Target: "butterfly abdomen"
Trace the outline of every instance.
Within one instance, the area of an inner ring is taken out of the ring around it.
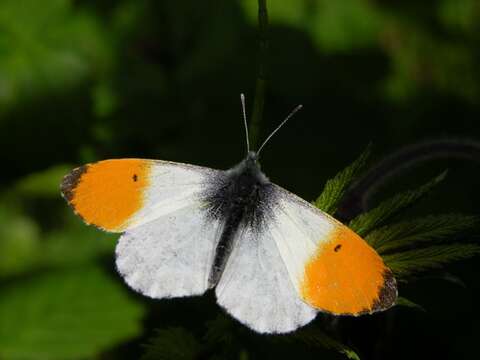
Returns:
[[[219,280],[234,245],[233,241],[237,232],[243,226],[249,226],[261,233],[262,225],[268,216],[270,207],[266,204],[271,204],[274,196],[272,185],[261,171],[256,163],[247,158],[234,168],[223,173],[214,180],[211,187],[206,192],[205,199],[208,205],[208,213],[210,217],[221,220],[224,225],[216,250],[215,257],[209,280],[210,286],[214,286]]]

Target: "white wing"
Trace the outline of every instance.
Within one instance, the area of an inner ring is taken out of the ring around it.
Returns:
[[[134,216],[129,224],[129,228],[133,228],[141,225],[175,211],[188,206],[198,207],[200,205],[198,195],[204,191],[211,181],[220,171],[208,168],[197,166],[158,160],[154,160],[151,166],[149,178],[149,186],[146,187],[144,197],[144,205]]]
[[[208,217],[206,206],[202,193],[219,171],[207,168],[163,161],[141,160],[110,160],[109,162],[90,165],[91,170],[87,170],[87,174],[99,167],[105,177],[113,179],[109,182],[115,182],[116,173],[101,169],[108,167],[114,171],[114,167],[128,166],[128,170],[123,173],[126,184],[119,184],[129,191],[141,192],[142,206],[121,226],[124,231],[118,242],[116,249],[116,267],[128,285],[138,292],[153,298],[179,297],[202,294],[209,288],[208,279],[213,262],[216,248],[221,232],[221,225],[219,221]],[[130,187],[137,184],[144,177],[144,182],[138,189]],[[132,171],[137,177],[136,182],[132,182]],[[107,206],[104,211],[116,212]]]
[[[373,248],[357,234],[341,223],[297,196],[277,186],[277,198],[275,211],[275,221],[269,222],[268,231],[272,233],[291,280],[302,299],[316,309],[338,315],[360,315],[384,310],[394,305],[397,297],[396,282],[390,270]]]
[[[113,159],[85,165],[74,170],[64,177],[61,186],[62,194],[76,213],[87,223],[95,225],[107,231],[120,232],[140,226],[164,215],[175,211],[180,208],[194,203],[197,196],[219,171],[207,168],[158,160],[132,159]]]
[[[206,211],[200,202],[192,204],[188,201],[185,206],[142,225],[126,231],[120,238],[116,248],[116,264],[118,270],[130,287],[147,296],[154,298],[177,297],[203,294],[208,288],[208,279],[222,227],[218,221],[207,217]]]
[[[247,326],[258,332],[265,333],[284,333],[292,331],[310,322],[316,316],[316,311],[301,300],[290,279],[286,268],[271,233],[267,231],[257,233],[250,227],[244,227],[236,236],[234,247],[216,289],[217,302],[229,313],[235,318]]]
[[[253,229],[247,226],[237,234],[233,249],[216,290],[217,300],[232,316],[256,331],[266,333],[282,333],[292,331],[311,321],[319,310],[339,315],[358,315],[386,309],[394,304],[397,294],[395,281],[390,272],[376,252],[359,236],[342,224],[298,197],[275,185],[274,195],[271,200],[269,215],[260,229]]]

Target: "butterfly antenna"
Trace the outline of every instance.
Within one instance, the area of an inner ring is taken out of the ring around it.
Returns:
[[[241,93],[240,96],[241,101],[243,118],[244,122],[245,133],[246,137],[247,149],[247,153],[251,152],[250,151],[249,135],[246,114],[245,97],[243,93]]]
[[[260,154],[260,153],[263,148],[267,143],[283,125],[300,110],[303,108],[303,105],[298,105],[298,106],[294,108],[286,118],[282,122],[266,139],[262,144],[257,152],[257,155]]]

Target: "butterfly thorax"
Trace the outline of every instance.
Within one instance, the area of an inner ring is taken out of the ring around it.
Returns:
[[[261,170],[255,153],[251,152],[244,160],[232,168],[221,173],[207,190],[205,198],[208,205],[208,212],[210,217],[220,220],[224,225],[216,251],[214,264],[211,272],[209,282],[212,287],[216,284],[222,273],[231,251],[234,241],[237,232],[248,227],[250,231],[260,232],[265,220],[269,216],[273,194],[273,186]]]

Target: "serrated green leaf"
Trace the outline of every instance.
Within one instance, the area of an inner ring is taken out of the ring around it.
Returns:
[[[174,359],[179,360],[196,360],[201,350],[201,345],[194,335],[184,328],[178,327],[173,327],[171,328],[157,330],[153,338],[149,340],[148,344],[145,346],[146,351],[141,360],[170,360]]]
[[[457,276],[454,275],[446,271],[441,271],[443,272],[436,272],[435,274],[431,274],[424,276],[418,278],[421,279],[436,279],[448,282],[457,286],[459,286],[465,289],[467,286],[463,280]]]
[[[385,201],[373,209],[356,217],[349,223],[349,227],[360,235],[364,237],[371,231],[379,226],[383,225],[385,222],[398,213],[416,202],[428,193],[439,183],[445,178],[447,172],[446,171],[416,190],[409,190],[396,195]]]
[[[439,268],[450,262],[471,257],[480,253],[480,246],[473,244],[451,244],[447,245],[438,245],[425,248],[400,252],[383,256],[384,261],[398,279],[403,280],[419,272],[431,269]]]
[[[442,240],[446,241],[450,240],[462,232],[471,228],[479,224],[479,220],[476,216],[457,214],[445,214],[441,215],[433,215],[413,220],[385,226],[372,231],[364,239],[381,254],[395,250],[407,247],[415,243],[437,241]]]
[[[347,346],[339,341],[334,339],[319,328],[310,328],[306,329],[302,329],[297,332],[292,336],[285,337],[285,339],[293,338],[294,339],[302,342],[310,346],[320,347],[328,349],[335,350],[344,355],[349,359],[360,360],[360,358],[357,353]]]
[[[398,297],[395,305],[398,306],[408,307],[411,308],[416,309],[421,311],[425,311],[425,309],[420,305],[406,298],[402,297]]]
[[[95,264],[81,267],[66,269],[61,272],[50,272],[35,276],[23,281],[18,281],[3,288],[0,300],[0,358],[13,360],[64,359],[78,359],[91,358],[115,345],[139,335],[142,331],[141,322],[144,312],[142,305],[130,299],[124,288]]]
[[[351,164],[337,174],[334,178],[327,181],[321,194],[314,203],[315,206],[321,210],[330,214],[334,214],[335,213],[340,202],[348,189],[352,183],[359,175],[365,167],[368,159],[371,153],[371,145],[368,145],[361,155]]]

